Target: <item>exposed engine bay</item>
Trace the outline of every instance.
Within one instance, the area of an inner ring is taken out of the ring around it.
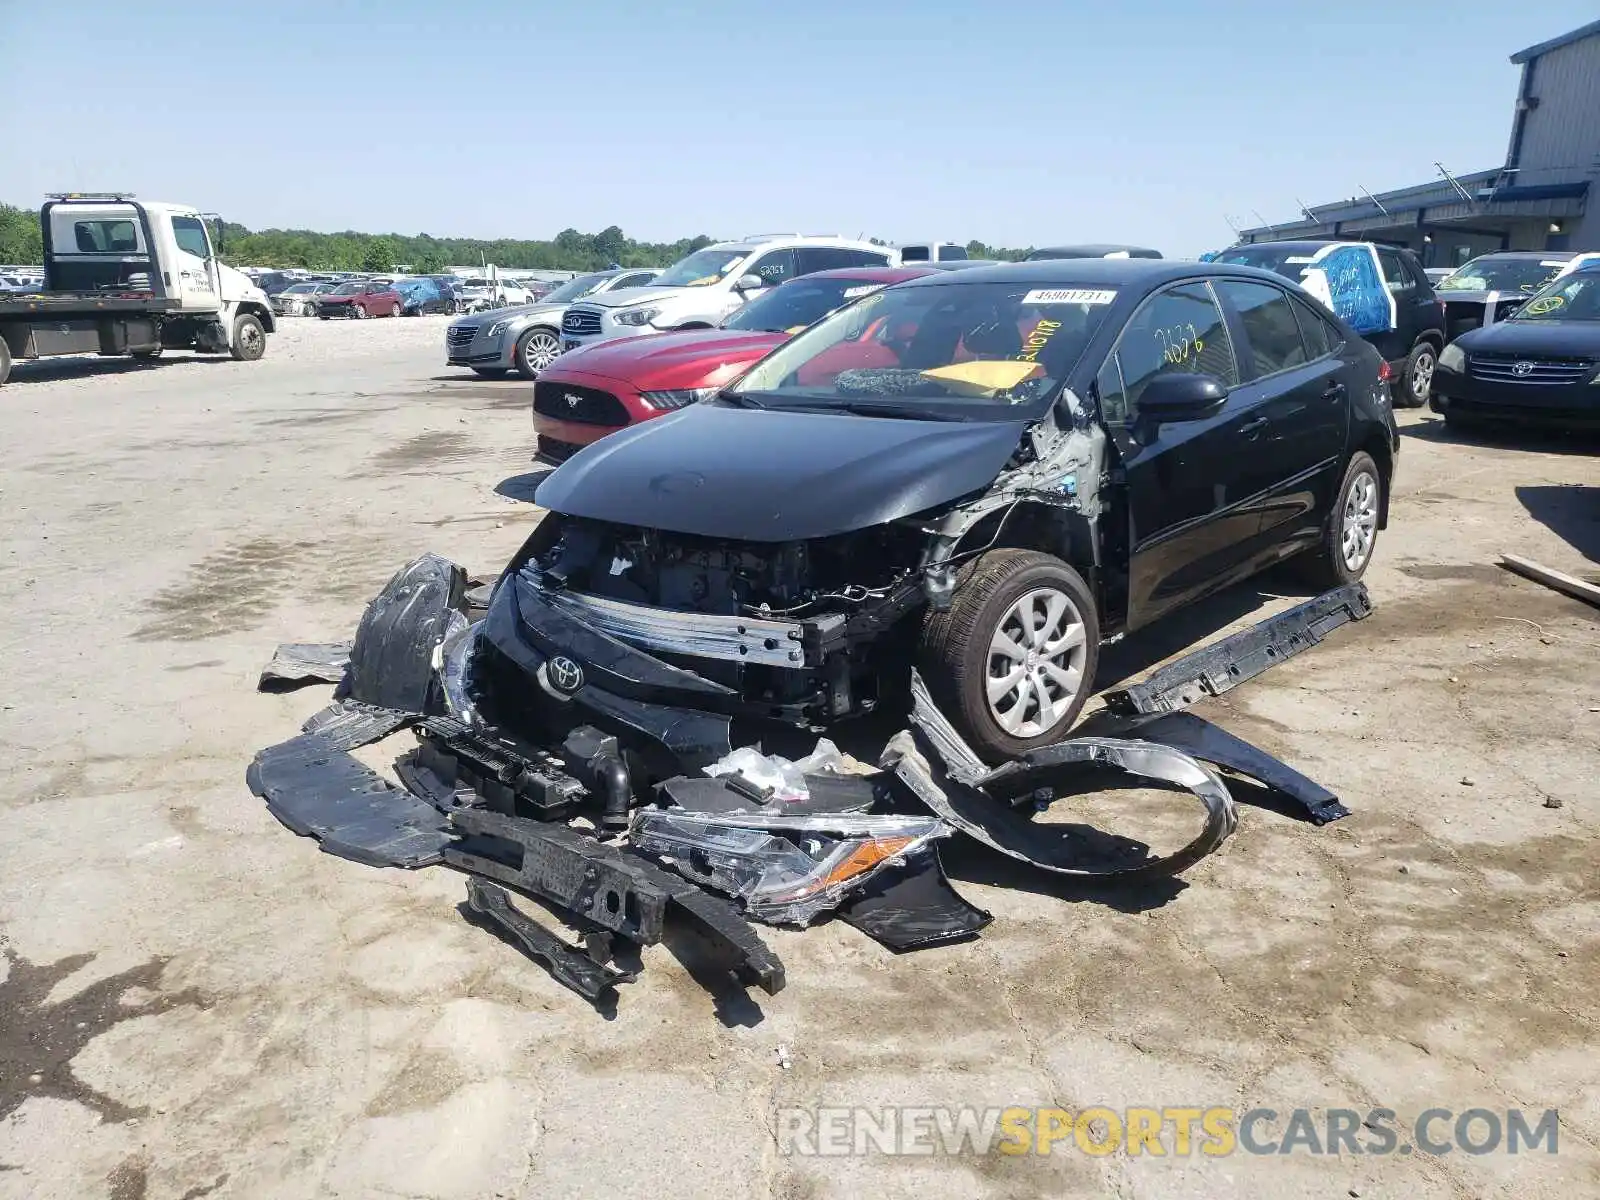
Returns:
[[[833,537],[781,543],[741,542],[558,516],[559,535],[529,555],[516,574],[521,585],[535,587],[588,622],[731,689],[766,716],[806,724],[872,710],[890,677],[903,677],[914,628],[906,619],[921,603],[928,534],[915,522],[893,523]],[[897,624],[906,625],[898,637],[888,636]]]

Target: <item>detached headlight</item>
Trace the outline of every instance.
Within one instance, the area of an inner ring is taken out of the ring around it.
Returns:
[[[1444,369],[1457,372],[1464,370],[1466,358],[1465,352],[1456,344],[1452,343],[1445,348],[1439,356],[1438,365]]]
[[[613,320],[620,325],[636,327],[645,325],[653,320],[661,312],[659,308],[644,307],[640,308],[622,310],[613,315]]]
[[[507,327],[511,322],[505,319],[503,319],[490,324],[484,332],[484,336],[490,338],[498,337]]]
[[[689,879],[743,899],[748,916],[768,922],[806,925],[820,913],[837,906],[843,898],[883,868],[923,849],[934,839],[948,835],[950,828],[934,818],[857,814],[805,816],[688,813],[678,810],[640,809],[635,816],[629,833],[632,844],[645,853],[666,860]]]
[[[719,389],[714,387],[681,389],[642,392],[639,397],[650,408],[661,411],[681,408],[716,395]]]

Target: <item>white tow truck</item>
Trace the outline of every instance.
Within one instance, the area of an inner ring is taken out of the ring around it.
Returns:
[[[249,361],[260,359],[276,324],[270,300],[245,274],[219,262],[204,215],[185,205],[138,201],[128,193],[63,193],[51,195],[40,211],[44,251],[44,281],[42,289],[0,294],[0,385],[8,378],[14,361],[72,353],[155,358],[168,349],[187,349]]]

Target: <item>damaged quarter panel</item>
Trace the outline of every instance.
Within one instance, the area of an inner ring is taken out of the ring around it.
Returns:
[[[824,537],[891,521],[988,487],[1017,448],[1024,424],[1020,420],[959,424],[867,419],[845,413],[754,411],[700,403],[678,413],[614,434],[563,464],[539,486],[538,504],[562,514],[701,536],[759,542],[780,542]]]

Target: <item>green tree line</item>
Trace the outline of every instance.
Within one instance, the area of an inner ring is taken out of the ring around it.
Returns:
[[[418,273],[434,273],[449,265],[468,265],[485,262],[516,269],[599,270],[614,264],[624,267],[664,266],[714,241],[705,234],[668,243],[641,242],[628,237],[615,224],[593,235],[566,228],[551,240],[438,238],[431,235],[371,234],[352,231],[325,233],[308,230],[253,230],[229,221],[212,233],[221,246],[221,257],[231,264],[277,268],[387,271],[403,265]],[[43,253],[37,211],[0,203],[0,263],[41,264]],[[971,257],[1019,259],[1028,251],[990,247],[974,240],[967,245]]]

